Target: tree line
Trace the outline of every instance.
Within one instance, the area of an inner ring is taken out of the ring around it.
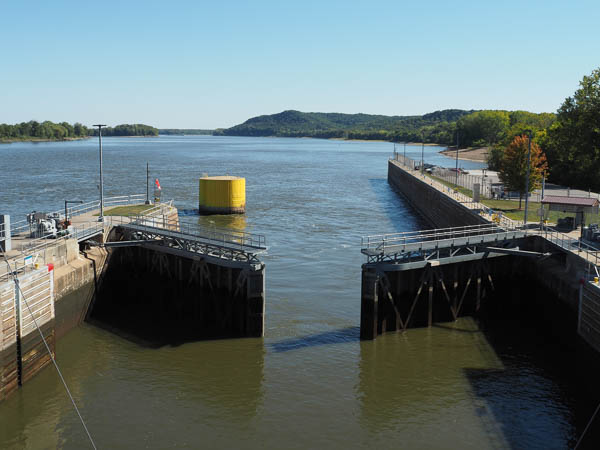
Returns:
[[[90,136],[97,136],[98,130],[93,128],[89,128],[79,122],[72,124],[66,122],[56,123],[49,121],[40,122],[36,121],[30,121],[12,125],[6,124],[0,124],[0,141],[39,140],[62,140],[84,138]],[[142,124],[124,124],[113,127],[103,128],[102,132],[103,136],[158,136],[159,130],[154,127]]]
[[[473,147],[492,146],[502,142],[506,144],[506,140],[524,128],[545,129],[555,121],[555,114],[549,113],[536,114],[524,111],[501,111],[485,110],[481,111],[449,109],[418,116],[390,116],[359,114],[321,113],[306,113],[298,111],[286,111],[277,114],[254,117],[243,123],[227,129],[216,129],[214,135],[261,136],[333,138],[371,140],[384,140],[394,142],[422,142],[449,146],[456,144],[458,138],[460,147]]]
[[[140,124],[122,124],[114,127],[108,127],[102,129],[102,135],[105,136],[158,136],[160,131],[156,128],[148,125]],[[94,136],[98,136],[98,130],[99,129],[95,128],[90,131],[90,135]]]
[[[530,165],[534,178],[531,189],[536,186],[543,175],[551,182],[566,186],[587,190],[600,191],[600,106],[600,68],[595,70],[588,76],[584,76],[573,96],[566,98],[558,110],[555,117],[539,115],[538,120],[533,120],[527,115],[503,132],[498,134],[495,139],[497,143],[493,147],[489,155],[488,164],[491,168],[506,174],[505,178],[513,178],[511,184],[515,185],[518,178],[507,174],[517,166],[516,172],[525,173],[527,164],[526,154],[529,148],[529,136],[531,136],[531,154]]]
[[[33,139],[48,140],[62,140],[72,138],[81,138],[89,135],[89,129],[80,123],[76,123],[72,125],[66,122],[56,123],[49,121],[40,122],[34,121],[30,121],[12,125],[4,124],[0,124],[0,140],[29,140]]]

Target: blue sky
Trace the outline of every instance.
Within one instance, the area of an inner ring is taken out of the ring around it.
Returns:
[[[256,115],[290,110],[400,115],[419,114],[447,108],[478,109],[522,109],[537,112],[552,112],[577,89],[580,79],[600,66],[600,1],[590,1],[360,1],[190,1],[98,2],[53,1],[35,2],[0,0],[0,123],[42,120],[94,123],[144,123],[165,128],[211,128],[232,126]]]

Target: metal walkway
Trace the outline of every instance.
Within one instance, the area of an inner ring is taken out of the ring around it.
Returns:
[[[368,259],[367,264],[379,265],[389,263],[385,270],[408,270],[423,267],[428,264],[435,265],[447,264],[517,253],[524,254],[515,245],[515,241],[528,235],[527,230],[513,229],[504,228],[494,224],[477,225],[442,229],[437,229],[362,237],[361,251]],[[540,255],[531,252],[531,257]]]
[[[108,247],[113,247],[137,245],[189,257],[190,253],[217,259],[223,263],[231,262],[233,266],[242,263],[261,264],[257,256],[267,251],[265,236],[243,232],[238,232],[213,228],[203,228],[196,224],[182,223],[160,223],[161,227],[155,226],[152,221],[144,218],[130,223],[112,224],[123,229],[131,240],[126,242],[121,242],[104,243]]]

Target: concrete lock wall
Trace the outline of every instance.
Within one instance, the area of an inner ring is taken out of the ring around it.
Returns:
[[[38,269],[18,274],[19,291],[14,280],[8,279],[0,285],[0,401],[28,381],[52,361],[32,317],[34,317],[54,357],[56,340],[83,321],[95,289],[95,281],[100,274],[106,260],[106,252],[102,249],[96,248],[89,252],[79,254],[77,240],[69,240],[39,256],[37,260],[39,265],[48,260],[57,265],[50,272],[45,264]]]
[[[435,323],[453,321],[457,317],[474,315],[484,308],[506,295],[514,296],[517,284],[511,282],[515,274],[515,264],[514,257],[504,256],[497,258],[436,266],[430,266],[420,269],[400,271],[381,271],[373,266],[363,266],[362,277],[361,322],[361,339],[374,339],[379,335],[387,332],[404,330],[409,328],[430,326]]]
[[[596,285],[589,282],[581,284],[581,305],[579,327],[579,333],[586,342],[596,350],[600,350],[600,288]]]
[[[395,161],[388,160],[388,181],[390,185],[406,199],[413,208],[434,228],[444,228],[489,223],[484,218],[438,190],[419,179],[411,175],[399,166]]]
[[[0,400],[2,400],[20,385],[24,384],[43,368],[50,363],[51,358],[41,337],[38,328],[42,333],[53,355],[55,342],[54,327],[55,312],[54,307],[54,279],[53,274],[46,266],[41,269],[18,275],[17,280],[10,279],[0,285],[0,316],[2,320],[0,328]]]
[[[545,258],[531,258],[523,256],[503,256],[475,262],[452,264],[407,271],[387,271],[376,264],[365,264],[362,271],[361,326],[361,339],[373,339],[383,332],[400,330],[413,326],[426,326],[436,322],[455,320],[451,305],[456,310],[456,290],[461,290],[460,298],[464,295],[463,305],[458,315],[468,315],[478,312],[487,296],[487,306],[497,308],[503,298],[505,303],[522,300],[522,306],[539,305],[539,315],[550,323],[561,322],[575,324],[579,307],[580,280],[585,278],[587,269],[584,261],[576,255],[556,246],[542,237],[532,236],[515,243],[520,249],[552,254]],[[442,228],[488,223],[483,217],[402,169],[393,161],[388,162],[388,181],[431,226]],[[600,330],[600,314],[594,320],[593,327]],[[488,275],[495,281],[490,284]],[[588,300],[591,309],[595,305]],[[414,303],[414,312],[409,313]],[[588,317],[596,317],[591,312]],[[411,319],[406,323],[409,314]],[[471,281],[467,288],[469,277]]]
[[[95,324],[102,326],[142,344],[159,345],[197,339],[253,336],[262,337],[264,328],[264,264],[257,269],[249,265],[227,266],[198,256],[189,258],[142,247],[111,248],[110,262],[103,277],[101,286],[90,310],[89,319]]]
[[[401,331],[408,328],[430,326],[436,323],[453,321],[456,317],[481,315],[515,317],[527,310],[554,330],[575,329],[577,321],[577,300],[579,296],[579,283],[573,281],[565,262],[559,254],[558,259],[537,260],[520,256],[502,256],[488,259],[401,271],[378,271],[376,267],[362,266],[361,339],[373,339],[385,332]],[[600,289],[598,289],[598,300],[600,305]]]

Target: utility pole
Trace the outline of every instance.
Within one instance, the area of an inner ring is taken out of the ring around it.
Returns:
[[[146,199],[145,203],[146,205],[150,204],[149,197],[149,163],[147,162],[147,177],[146,193]]]
[[[424,172],[424,136],[422,132],[422,151],[421,168],[421,173],[423,176]]]
[[[528,206],[529,192],[529,186],[531,155],[531,145],[532,133],[529,129],[529,141],[528,148],[527,167],[527,171],[525,191],[526,198],[525,199],[524,223],[524,226],[527,227]]]
[[[456,173],[456,177],[455,175],[456,180],[455,185],[458,186],[458,165],[459,147],[459,132],[457,129],[456,144],[456,169],[455,167]]]
[[[101,124],[97,124],[93,127],[98,127],[99,135],[99,159],[100,185],[99,190],[100,188],[100,213],[98,221],[103,223],[104,219],[103,210],[104,210],[103,195],[103,164],[102,141],[102,134],[101,129],[107,125]]]

